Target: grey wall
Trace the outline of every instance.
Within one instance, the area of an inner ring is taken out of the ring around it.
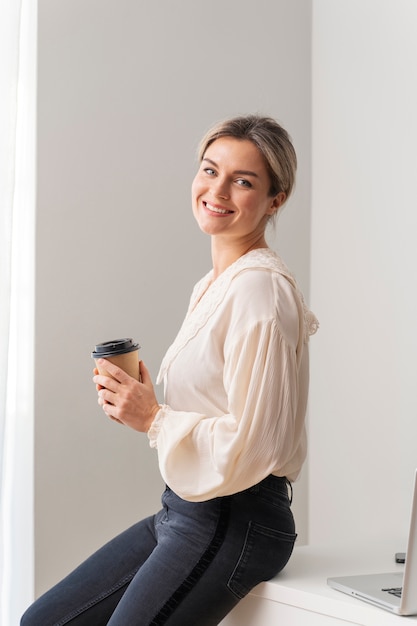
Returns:
[[[417,463],[416,332],[417,305],[416,284],[417,250],[415,242],[417,227],[415,192],[417,165],[417,80],[414,61],[417,57],[417,3],[413,0],[351,0],[343,2],[320,0],[313,3],[313,118],[312,305],[322,324],[311,351],[312,379],[310,399],[310,448],[309,469],[311,505],[308,536],[311,543],[338,542],[392,543],[405,549],[409,523],[413,478]]]
[[[308,298],[309,284],[310,166],[310,1],[230,0],[159,2],[130,0],[39,0],[37,233],[36,240],[36,366],[35,467],[36,591],[41,593],[109,537],[157,508],[162,487],[154,451],[149,450],[146,437],[108,421],[96,403],[90,352],[96,342],[122,336],[133,336],[142,344],[142,356],[155,378],[162,356],[178,330],[194,282],[210,268],[209,242],[196,228],[190,210],[190,185],[195,169],[195,148],[202,133],[216,120],[240,113],[261,112],[281,120],[293,137],[300,160],[297,190],[270,241],[293,269]],[[296,488],[296,510],[301,542],[307,533],[307,497],[304,478]]]

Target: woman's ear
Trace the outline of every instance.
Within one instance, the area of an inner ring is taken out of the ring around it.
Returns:
[[[271,205],[269,211],[266,213],[269,215],[273,215],[278,212],[279,208],[284,204],[286,200],[286,196],[285,192],[280,191],[277,195],[273,197]]]

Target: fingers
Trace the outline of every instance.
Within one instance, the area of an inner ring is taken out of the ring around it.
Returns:
[[[152,380],[149,371],[142,360],[139,362],[141,382],[145,385],[152,385]]]
[[[98,361],[98,365],[102,365],[102,370],[106,373],[101,375],[96,367],[94,371],[93,381],[96,385],[97,391],[104,388],[108,389],[114,392],[116,392],[119,385],[128,382],[131,377],[126,374],[123,370],[111,363],[102,359]]]
[[[98,375],[99,373],[98,369],[96,368],[94,368],[93,371],[93,379],[94,381],[94,377]],[[96,390],[98,391],[103,388],[101,385],[96,384]]]
[[[130,377],[126,372],[117,366],[113,363],[106,359],[98,359],[97,361],[98,369],[97,373],[99,374],[99,370],[101,365],[101,370],[105,372],[108,376],[113,378],[120,383],[124,383],[128,381]]]
[[[117,390],[119,383],[112,378],[101,375],[97,375],[93,377],[93,381],[96,385],[97,392],[104,389],[107,389],[115,393]]]
[[[104,408],[104,406],[109,404],[112,405],[114,404],[115,396],[115,394],[105,388],[103,388],[98,391],[98,404]]]
[[[140,382],[130,376],[118,367],[106,360],[98,360],[93,379],[98,392],[98,403],[102,408],[107,417],[141,432],[147,432],[154,418],[160,407],[156,398],[150,373],[142,361],[139,362],[140,374]]]
[[[102,405],[103,410],[107,417],[116,422],[122,425],[124,425],[122,421],[116,417],[115,413],[116,411],[116,407],[104,401],[100,402],[100,398],[98,403]]]
[[[100,374],[98,369],[95,367],[93,371],[94,375],[93,380],[96,384],[97,390],[104,387],[116,392],[117,386],[111,385],[110,381],[113,379],[120,384],[125,384],[132,378],[125,371],[106,360],[101,359],[96,362],[108,375]],[[146,385],[152,384],[152,380],[149,371],[142,361],[139,362],[140,377],[139,381]]]

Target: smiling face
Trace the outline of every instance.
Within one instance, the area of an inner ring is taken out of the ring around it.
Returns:
[[[241,140],[226,136],[215,140],[206,150],[192,185],[192,203],[194,215],[202,231],[218,238],[227,238],[228,242],[233,241],[242,246],[264,245],[264,232],[268,217],[272,215],[285,200],[285,194],[281,192],[273,197],[269,195],[271,183],[265,162],[257,147],[250,140]]]

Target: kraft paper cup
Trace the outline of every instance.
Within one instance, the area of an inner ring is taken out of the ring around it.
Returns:
[[[128,375],[138,380],[140,379],[139,368],[139,352],[140,346],[130,338],[125,338],[104,342],[96,345],[94,350],[91,354],[92,358],[96,361],[97,368],[101,375],[112,377],[110,373],[103,366],[99,367],[97,364],[97,360],[101,358],[105,359],[124,370]]]

